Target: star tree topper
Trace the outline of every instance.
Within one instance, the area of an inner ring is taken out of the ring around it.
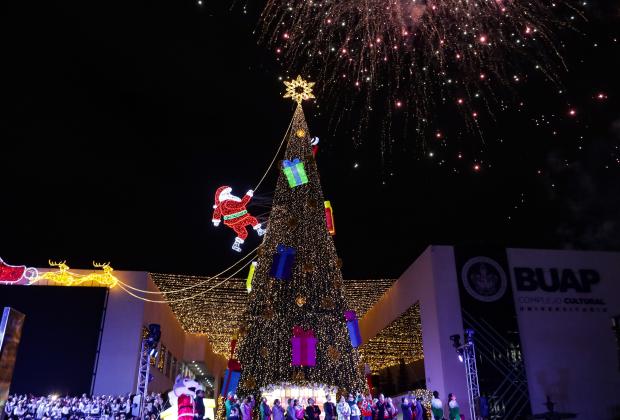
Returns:
[[[309,82],[303,79],[298,75],[296,79],[292,79],[291,81],[283,81],[286,86],[286,92],[283,98],[290,98],[295,101],[299,104],[304,100],[315,98],[312,92],[312,88],[316,82]]]

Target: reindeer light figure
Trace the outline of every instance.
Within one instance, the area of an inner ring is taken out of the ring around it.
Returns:
[[[112,288],[118,283],[118,278],[112,274],[113,269],[109,263],[97,263],[93,261],[93,266],[96,268],[102,268],[102,272],[95,272],[84,275],[71,272],[69,267],[66,263],[66,261],[56,262],[49,260],[48,262],[51,267],[58,267],[58,271],[52,271],[44,273],[36,279],[38,281],[43,280],[47,280],[63,286],[75,286],[90,282],[98,283],[105,287]]]
[[[66,286],[71,286],[76,284],[80,275],[73,273],[69,271],[69,267],[66,263],[66,261],[56,262],[48,259],[48,264],[52,267],[58,267],[58,271],[52,271],[44,273],[39,276],[37,280],[46,280],[51,281],[58,284]]]
[[[93,266],[96,268],[102,268],[102,272],[97,272],[86,275],[84,281],[90,280],[91,281],[96,282],[106,287],[111,288],[115,287],[119,281],[117,277],[112,274],[113,270],[109,262],[103,263],[97,263],[93,260]]]

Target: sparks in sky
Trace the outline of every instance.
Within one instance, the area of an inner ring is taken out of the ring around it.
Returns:
[[[404,111],[418,127],[431,125],[437,106],[450,102],[458,104],[465,126],[477,129],[480,111],[491,113],[503,102],[502,93],[514,100],[516,86],[527,81],[529,75],[535,72],[552,83],[558,83],[564,66],[560,52],[561,27],[573,27],[580,12],[573,0],[545,1],[483,0],[314,0],[299,2],[268,0],[262,15],[264,41],[273,43],[279,60],[290,72],[311,75],[317,82],[318,92],[325,101],[332,95],[339,100],[341,112],[347,112],[358,102],[368,104],[361,107],[367,113],[383,108],[375,102],[383,101],[385,112],[379,113],[380,118],[390,119],[395,111]],[[368,119],[361,114],[359,121]],[[432,138],[433,130],[427,136]]]

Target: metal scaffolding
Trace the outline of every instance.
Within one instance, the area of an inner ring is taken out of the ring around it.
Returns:
[[[151,349],[146,339],[143,339],[142,341],[139,359],[138,376],[137,383],[136,396],[139,397],[139,411],[138,415],[140,419],[144,419],[144,413],[145,399],[147,392],[149,379],[150,359],[150,353]]]
[[[465,365],[469,406],[471,419],[475,419],[479,418],[477,413],[480,394],[475,348],[473,340],[471,340],[462,346],[463,354],[463,361]]]

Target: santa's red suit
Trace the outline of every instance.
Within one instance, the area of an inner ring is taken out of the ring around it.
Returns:
[[[243,198],[241,199],[231,194],[232,189],[227,186],[223,186],[216,189],[214,211],[212,221],[215,226],[219,225],[220,219],[224,218],[224,224],[234,230],[237,235],[232,248],[237,251],[241,251],[239,245],[243,243],[248,236],[247,227],[250,224],[260,237],[265,233],[257,219],[247,212],[246,207],[253,195],[253,191],[249,190]]]
[[[192,396],[187,394],[183,394],[178,397],[178,419],[180,420],[189,419],[193,419],[195,412],[194,400]]]

